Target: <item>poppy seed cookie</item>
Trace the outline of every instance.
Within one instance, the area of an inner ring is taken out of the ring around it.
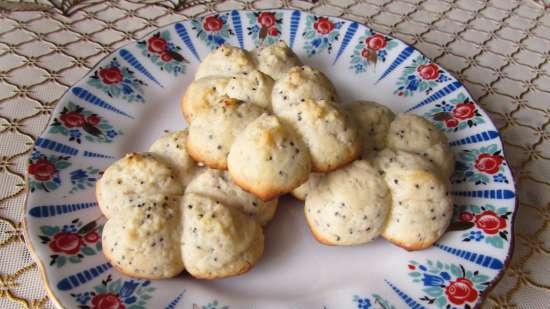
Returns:
[[[343,168],[327,174],[319,182],[318,186],[311,191],[305,201],[305,213],[308,224],[316,238],[322,243],[330,245],[354,245],[366,243],[377,237],[381,232],[384,226],[391,202],[390,192],[383,178],[380,177],[376,169],[366,161],[358,160]]]
[[[278,115],[287,127],[296,132],[308,147],[311,157],[313,172],[328,172],[336,169],[354,160],[360,155],[362,144],[355,123],[351,120],[350,116],[339,107],[323,100],[315,101],[316,100],[305,99],[300,104],[288,107]]]
[[[177,174],[180,181],[184,187],[188,184],[195,175],[198,168],[195,161],[188,155],[186,148],[186,144],[188,136],[188,129],[167,133],[162,136],[158,139],[150,146],[149,151],[169,164]]]
[[[366,153],[370,151],[379,151],[386,147],[386,137],[391,123],[395,117],[395,114],[388,108],[375,102],[365,101],[355,101],[342,106],[344,107],[355,121],[359,130],[359,134],[362,138],[363,144],[363,153]]]
[[[202,115],[209,112],[214,104],[225,94],[226,87],[230,79],[229,77],[215,76],[211,76],[196,80],[190,83],[181,100],[181,109],[185,119],[191,123],[195,116]]]
[[[212,108],[209,113],[203,114],[194,118],[189,127],[189,136],[187,140],[187,151],[192,158],[207,165],[208,167],[218,169],[227,169],[227,156],[236,136],[242,132],[249,123],[253,121],[263,113],[264,109],[253,104],[231,99],[223,96]]]
[[[326,174],[318,173],[311,173],[307,181],[298,187],[294,189],[291,193],[294,197],[302,201],[306,199],[309,193],[312,190],[318,185],[320,181],[324,176]]]
[[[224,205],[220,201],[188,192],[184,197],[182,204],[183,220],[183,230],[181,242],[181,252],[186,269],[193,277],[203,279],[215,279],[238,275],[247,271],[253,266],[262,255],[264,247],[264,240],[262,228],[255,220],[232,207]]]
[[[107,218],[111,218],[113,214],[125,208],[130,207],[133,198],[150,194],[179,195],[183,193],[183,187],[176,177],[176,175],[167,164],[150,153],[130,153],[123,158],[115,162],[105,170],[103,176],[96,182],[96,195],[99,207],[103,213]]]
[[[262,226],[266,225],[273,217],[277,208],[277,198],[271,201],[265,202],[250,193],[243,190],[233,182],[227,172],[213,169],[208,169],[192,180],[186,189],[185,194],[193,193],[211,198],[220,201],[222,204],[236,208],[256,219]]]
[[[375,166],[377,166],[381,175],[389,171],[400,170],[421,170],[433,173],[437,173],[438,169],[435,164],[434,164],[425,158],[419,155],[405,151],[387,148],[375,154],[373,160],[372,160]]]
[[[138,278],[159,279],[174,277],[183,271],[184,267],[179,247],[181,233],[179,203],[180,199],[159,194],[133,200],[129,208],[118,210],[105,224],[102,235],[103,253],[116,269],[127,275]]]
[[[297,105],[307,99],[314,100],[321,100],[334,101],[336,98],[336,92],[331,82],[323,73],[316,69],[306,66],[293,67],[278,80],[274,84],[272,95],[272,108],[274,113],[278,115],[289,107]]]
[[[271,94],[274,82],[270,77],[257,70],[253,70],[251,71],[238,74],[231,77],[225,89],[225,94],[229,97],[254,104],[265,109],[271,109]]]
[[[288,46],[285,41],[281,40],[271,45],[256,50],[255,55],[258,70],[268,75],[275,80],[280,79],[290,68],[301,65],[301,62],[294,52]]]
[[[387,137],[387,147],[412,152],[425,157],[439,167],[441,175],[447,180],[452,174],[454,169],[454,159],[453,154],[449,148],[446,136],[433,125],[425,119],[419,116],[411,114],[399,114],[391,124]]]
[[[283,126],[277,117],[264,114],[247,126],[243,132],[237,137],[231,147],[228,159],[228,170],[235,183],[245,190],[252,193],[265,201],[270,200],[280,195],[291,191],[306,181],[309,176],[311,168],[310,154],[302,141]]]
[[[223,44],[213,51],[209,53],[199,65],[195,76],[195,80],[206,77],[213,76],[233,76],[233,75],[245,72],[249,72],[255,69],[255,65],[247,50],[242,49],[228,44]]]

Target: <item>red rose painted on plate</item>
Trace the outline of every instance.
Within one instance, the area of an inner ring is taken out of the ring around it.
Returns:
[[[60,232],[55,234],[53,238],[49,244],[49,246],[53,251],[57,252],[61,252],[66,254],[73,255],[80,251],[80,246],[82,245],[82,241],[79,235],[74,233],[66,232]]]
[[[503,160],[502,156],[498,155],[493,155],[485,153],[481,153],[475,161],[475,168],[480,171],[489,174],[494,174],[498,172],[503,161]]]
[[[370,49],[376,51],[385,47],[386,45],[386,41],[385,37],[379,34],[376,34],[367,38],[365,41],[365,45]]]
[[[92,305],[92,309],[125,309],[125,305],[121,302],[120,298],[116,295],[111,293],[107,293],[105,294],[99,294],[93,297],[92,302],[91,300]]]
[[[361,52],[361,56],[365,58],[368,58],[370,54],[370,51],[369,50],[365,48],[365,50],[364,48]]]
[[[98,241],[99,240],[99,236],[97,232],[93,231],[84,236],[84,241],[88,243],[94,243]]]
[[[33,175],[36,180],[41,181],[48,181],[53,178],[53,176],[56,171],[56,169],[54,165],[45,158],[40,158],[35,162],[29,165],[28,170],[29,174]]]
[[[453,111],[453,116],[457,118],[458,119],[463,120],[471,118],[475,116],[475,112],[476,110],[474,103],[470,102],[465,102],[467,103],[461,103],[457,104]]]
[[[487,234],[493,235],[498,233],[502,229],[506,228],[506,220],[498,215],[493,211],[487,210],[478,215],[475,216],[475,223],[478,228],[482,230]]]
[[[270,36],[277,36],[279,34],[279,30],[278,32],[277,28],[273,27],[269,29],[268,32]]]
[[[327,35],[328,34],[334,29],[334,25],[328,18],[324,17],[320,17],[314,24],[313,26],[315,30],[319,33],[323,35]]]
[[[468,222],[472,221],[474,219],[474,215],[471,213],[468,212],[464,212],[460,214],[460,217],[461,221]]]
[[[111,68],[105,68],[100,70],[99,73],[101,79],[103,83],[110,85],[112,84],[116,84],[122,81],[123,80],[123,76],[121,72],[118,68],[114,67],[109,67]]]
[[[164,39],[160,37],[156,36],[152,36],[148,41],[148,49],[150,52],[157,53],[161,53],[165,51],[167,47],[167,41]]]
[[[215,32],[221,30],[223,26],[223,22],[221,18],[217,15],[212,15],[214,16],[209,16],[204,19],[203,26],[204,30],[212,32]]]
[[[161,56],[161,60],[166,61],[164,62],[168,62],[172,60],[174,58],[168,53],[162,53]]]
[[[439,70],[438,66],[432,63],[428,64],[425,64],[418,66],[417,70],[421,78],[425,80],[434,80],[438,78],[439,74]]]
[[[459,121],[455,118],[449,118],[451,119],[446,119],[445,122],[446,127],[451,128],[457,127],[459,123]]]
[[[258,17],[257,19],[260,24],[264,27],[269,28],[276,24],[276,19],[273,13],[267,12],[262,12]]]
[[[95,114],[92,114],[86,118],[86,123],[87,123],[93,126],[97,125],[101,120],[101,118]]]
[[[447,297],[450,302],[456,305],[461,305],[467,302],[475,302],[478,296],[478,291],[474,287],[471,281],[465,278],[459,278],[455,281],[451,281],[449,285],[445,289],[445,293]]]
[[[85,117],[81,114],[75,111],[71,111],[71,112],[64,113],[59,117],[65,127],[69,128],[80,127],[85,124]]]

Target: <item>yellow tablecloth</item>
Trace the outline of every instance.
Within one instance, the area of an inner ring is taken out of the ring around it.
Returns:
[[[452,72],[463,82],[495,122],[504,140],[506,156],[514,170],[519,192],[519,213],[516,224],[515,251],[509,268],[484,303],[484,308],[550,308],[550,229],[550,74],[550,12],[530,1],[422,0],[393,1],[389,0],[330,0],[310,2],[287,0],[237,1],[152,1],[122,0],[114,2],[89,1],[35,1],[22,7],[39,11],[17,11],[22,5],[0,1],[0,308],[55,308],[46,295],[37,268],[24,244],[22,229],[26,160],[36,136],[43,130],[58,99],[70,85],[79,79],[98,61],[120,46],[166,24],[216,10],[291,7],[312,11],[317,14],[340,16],[362,22],[379,31],[389,33],[411,44]]]

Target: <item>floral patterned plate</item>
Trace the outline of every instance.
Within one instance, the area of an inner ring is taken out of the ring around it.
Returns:
[[[442,68],[411,47],[396,39],[374,31],[358,23],[331,17],[320,17],[299,11],[275,10],[271,11],[230,11],[173,24],[154,31],[141,40],[122,47],[104,59],[61,98],[47,128],[37,141],[29,161],[28,174],[29,192],[26,211],[26,238],[40,266],[43,277],[51,296],[61,308],[103,309],[182,308],[196,309],[289,308],[475,308],[501,275],[508,262],[512,246],[513,217],[516,212],[516,194],[510,169],[504,157],[498,132],[485,112],[479,108],[462,84]],[[225,42],[248,49],[270,44],[281,39],[285,40],[306,63],[321,69],[334,81],[343,102],[358,99],[366,99],[384,103],[397,112],[410,112],[424,116],[446,133],[456,157],[456,172],[452,179],[452,193],[455,198],[455,214],[450,231],[432,248],[416,252],[408,252],[379,239],[367,245],[352,247],[329,247],[318,244],[307,229],[300,203],[290,198],[282,198],[280,210],[268,229],[265,256],[253,270],[243,276],[215,281],[195,280],[184,274],[172,280],[152,281],[131,279],[115,271],[101,253],[101,233],[104,222],[94,198],[94,184],[104,169],[115,160],[130,151],[142,151],[165,130],[176,130],[187,126],[180,114],[178,101],[200,62],[208,52]]]

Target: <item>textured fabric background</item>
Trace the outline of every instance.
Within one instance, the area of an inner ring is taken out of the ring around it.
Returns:
[[[111,2],[91,0],[87,1],[36,1],[23,5],[0,0],[0,308],[54,308],[45,293],[37,268],[24,244],[22,229],[26,160],[36,136],[43,130],[58,99],[70,85],[79,79],[98,61],[120,46],[166,24],[216,10],[288,7],[303,9],[318,14],[340,16],[365,23],[376,30],[393,35],[411,44],[449,70],[462,81],[495,122],[504,140],[506,155],[514,171],[518,185],[520,210],[516,221],[515,250],[511,263],[500,282],[485,301],[483,308],[548,308],[550,301],[550,231],[548,227],[550,219],[550,12],[544,10],[545,1],[408,0],[404,1],[378,0],[357,1],[351,0],[328,0],[315,2],[274,0],[260,1],[148,1],[123,0]],[[24,8],[38,11],[15,11]]]

